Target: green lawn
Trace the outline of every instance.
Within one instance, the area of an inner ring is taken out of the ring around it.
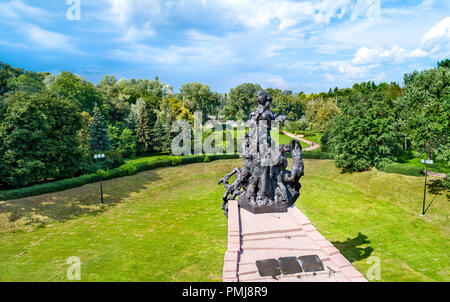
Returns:
[[[216,182],[234,167],[241,164],[241,159],[236,159],[164,168],[148,171],[132,176],[104,181],[105,205],[100,205],[98,199],[98,184],[91,184],[65,191],[17,200],[0,202],[0,281],[66,281],[67,257],[78,256],[82,261],[81,273],[82,281],[220,281],[226,242],[226,220],[220,208],[223,189]],[[342,175],[330,160],[305,160],[306,174],[302,180],[301,196],[297,204],[324,236],[336,245],[347,258],[365,275],[368,267],[367,256],[378,256],[381,260],[381,281],[450,281],[449,207],[446,192],[427,196],[432,202],[425,217],[420,217],[423,185],[423,178],[372,171]]]

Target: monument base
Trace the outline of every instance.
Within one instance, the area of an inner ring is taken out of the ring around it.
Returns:
[[[363,282],[367,281],[337,249],[319,233],[306,216],[294,206],[289,207],[285,213],[265,213],[256,215],[238,206],[238,201],[230,200],[229,204],[228,229],[228,244],[224,259],[223,276],[223,281],[228,282],[305,282],[309,281],[318,282]]]
[[[282,202],[278,203],[274,203],[262,206],[255,205],[250,203],[248,199],[249,198],[243,197],[242,196],[238,199],[238,203],[241,208],[246,210],[254,214],[275,213],[280,213],[287,212],[289,207],[291,207],[292,206]]]

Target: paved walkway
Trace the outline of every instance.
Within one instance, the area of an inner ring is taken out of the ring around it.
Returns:
[[[229,201],[228,228],[228,249],[225,255],[223,273],[223,281],[228,282],[257,282],[261,281],[276,282],[306,282],[310,281],[317,282],[363,282],[367,281],[337,249],[321,235],[304,214],[294,206],[284,213],[253,214],[239,207],[236,201]],[[288,274],[280,274],[276,276],[261,277],[255,261],[267,259],[277,259],[281,257],[299,257],[308,255],[317,255],[323,264],[323,270]]]
[[[307,140],[302,137],[302,136],[291,133],[284,130],[282,130],[283,134],[290,137],[301,141],[309,145],[310,146],[302,150],[305,151],[311,151],[316,149],[320,147],[320,145],[313,142]]]

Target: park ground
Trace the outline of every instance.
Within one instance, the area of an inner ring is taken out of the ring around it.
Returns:
[[[0,201],[0,281],[66,281],[67,258],[73,256],[81,258],[81,281],[220,281],[226,244],[227,222],[220,207],[223,188],[216,182],[233,168],[242,164],[241,158],[164,168],[143,172],[133,176],[112,179],[104,182],[105,205],[100,204],[98,182],[60,192],[10,201]],[[364,276],[371,265],[367,262],[371,255],[381,260],[381,281],[450,281],[450,253],[448,192],[429,187],[426,216],[421,217],[424,177],[389,174],[375,170],[360,173],[344,174],[329,160],[310,160],[306,159],[300,199],[295,203],[310,219],[320,232],[342,252]]]

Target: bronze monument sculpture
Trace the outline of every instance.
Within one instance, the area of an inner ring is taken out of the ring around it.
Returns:
[[[275,114],[269,109],[273,98],[264,91],[259,91],[257,94],[258,108],[249,115],[249,131],[244,137],[242,142],[244,163],[242,167],[236,167],[221,180],[219,184],[223,183],[226,190],[223,196],[222,208],[226,217],[228,213],[228,200],[233,200],[238,197],[239,206],[255,214],[277,212],[286,212],[289,207],[293,205],[298,198],[301,186],[299,180],[303,174],[304,167],[302,157],[302,149],[298,140],[291,140],[290,144],[280,144],[277,148],[270,135],[272,121],[284,121],[284,116]],[[292,171],[286,170],[288,163],[285,154],[287,152],[291,153],[293,160]],[[229,179],[236,174],[235,180],[229,185]]]

